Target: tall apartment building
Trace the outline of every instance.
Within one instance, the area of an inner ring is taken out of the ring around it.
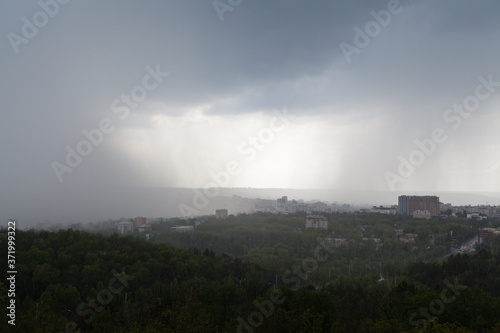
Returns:
[[[137,229],[146,224],[147,222],[147,218],[143,217],[136,217],[134,220],[134,224],[136,229]]]
[[[414,211],[429,211],[431,216],[440,216],[440,206],[439,197],[435,196],[409,196],[403,195],[398,197],[398,214],[407,214],[412,215]]]

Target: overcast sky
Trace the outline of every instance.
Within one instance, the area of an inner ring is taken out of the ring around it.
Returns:
[[[2,103],[0,154],[1,220],[14,217],[29,219],[78,218],[77,213],[115,204],[123,192],[132,187],[202,187],[214,185],[214,177],[228,187],[311,188],[369,191],[499,191],[500,181],[500,2],[492,0],[394,1],[374,1],[222,0],[217,2],[196,0],[133,1],[59,0],[24,1],[2,0],[0,15],[0,96]],[[420,149],[415,140],[426,143]]]

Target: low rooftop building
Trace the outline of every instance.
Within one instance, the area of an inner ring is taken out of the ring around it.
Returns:
[[[306,218],[305,228],[328,229],[328,221],[327,221],[326,217],[319,215],[308,215]]]

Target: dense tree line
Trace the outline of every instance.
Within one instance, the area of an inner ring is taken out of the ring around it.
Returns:
[[[202,326],[227,330],[231,326],[238,311],[243,311],[243,307],[268,289],[262,269],[255,264],[244,264],[239,260],[207,250],[203,252],[175,249],[165,244],[152,244],[133,237],[120,237],[115,234],[107,237],[74,230],[63,230],[56,232],[17,231],[17,268],[16,293],[18,317],[16,327],[21,332],[63,332],[67,323],[75,323],[82,331],[111,332],[116,328],[147,327],[162,327],[174,319],[179,320],[187,313],[195,317],[182,319],[189,324],[205,320]],[[2,269],[3,278],[0,283],[2,308],[6,307],[5,275],[6,269]],[[1,332],[8,330],[6,322],[2,321]],[[2,249],[6,242],[2,236]],[[119,277],[126,283],[121,283]]]
[[[227,221],[207,221],[199,232],[171,233],[157,226],[156,243],[142,239],[140,235],[119,236],[115,234],[105,235],[74,230],[44,231],[18,231],[16,237],[16,299],[17,307],[16,332],[235,332],[239,330],[243,332],[416,332],[423,328],[430,332],[500,332],[500,256],[495,250],[500,241],[493,237],[483,244],[485,249],[474,255],[452,255],[440,261],[431,259],[429,234],[443,234],[442,243],[452,244],[446,236],[451,226],[466,238],[472,228],[461,222],[439,223],[431,220],[418,225],[401,217],[385,218],[357,215],[328,217],[332,223],[328,231],[297,231],[303,224],[303,217],[257,214],[233,217]],[[410,230],[428,231],[428,235],[412,244],[399,241],[394,232],[394,227]],[[338,247],[318,244],[331,231],[354,240]],[[7,305],[6,267],[2,267],[0,286],[0,305],[4,310]],[[187,249],[174,248],[161,237],[172,238]],[[3,229],[0,239],[1,250],[6,252],[6,233]],[[4,319],[0,324],[1,333],[12,329]],[[378,248],[371,235],[384,241]],[[203,248],[204,242],[213,242],[217,246]]]
[[[325,214],[329,223],[329,230],[304,230],[306,213],[288,214],[255,213],[230,216],[225,220],[217,220],[213,217],[205,218],[206,222],[196,227],[195,231],[182,233],[170,230],[172,225],[194,225],[195,219],[189,221],[172,219],[153,226],[152,242],[167,243],[178,248],[208,248],[217,253],[225,253],[246,261],[257,263],[275,275],[281,273],[297,262],[311,255],[318,242],[316,238],[338,237],[345,238],[347,242],[335,249],[335,253],[322,265],[310,277],[323,286],[333,277],[343,274],[350,276],[370,274],[374,279],[383,276],[394,276],[402,273],[404,267],[411,262],[435,260],[449,252],[452,246],[457,246],[462,242],[476,235],[477,228],[487,222],[473,221],[465,219],[451,219],[447,221],[433,220],[416,220],[404,215],[358,214]],[[404,234],[414,234],[419,235],[413,240],[406,243],[396,230],[400,230]]]

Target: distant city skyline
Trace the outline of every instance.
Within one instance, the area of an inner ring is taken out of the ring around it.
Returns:
[[[57,223],[68,225],[72,223],[84,223],[139,216],[150,217],[184,217],[179,209],[180,204],[192,204],[194,193],[201,193],[200,189],[193,189],[185,188],[181,189],[165,188],[130,188],[121,190],[121,195],[117,196],[113,191],[103,191],[92,201],[81,202],[77,208],[70,206],[72,198],[68,198],[60,203],[61,208],[49,215],[37,214],[30,211],[23,211],[16,216],[6,217],[18,219],[20,228],[33,227],[40,223],[46,222],[50,224]],[[398,195],[409,193],[377,192],[339,192],[320,190],[282,189],[221,188],[218,196],[209,200],[207,206],[196,215],[213,214],[216,209],[226,208],[230,214],[252,211],[253,204],[242,205],[240,201],[259,199],[275,201],[283,196],[288,196],[288,200],[320,201],[330,203],[336,202],[340,205],[349,204],[355,207],[362,207],[369,208],[382,205],[387,206],[398,205]],[[500,206],[500,193],[469,194],[465,193],[444,193],[438,192],[441,202],[456,205],[485,205]],[[104,206],[98,203],[100,197],[107,197],[109,204]],[[48,201],[37,201],[42,208]],[[430,194],[429,193],[410,193],[422,195]],[[97,210],[92,209],[97,206],[101,208]],[[240,208],[245,206],[247,210]]]

